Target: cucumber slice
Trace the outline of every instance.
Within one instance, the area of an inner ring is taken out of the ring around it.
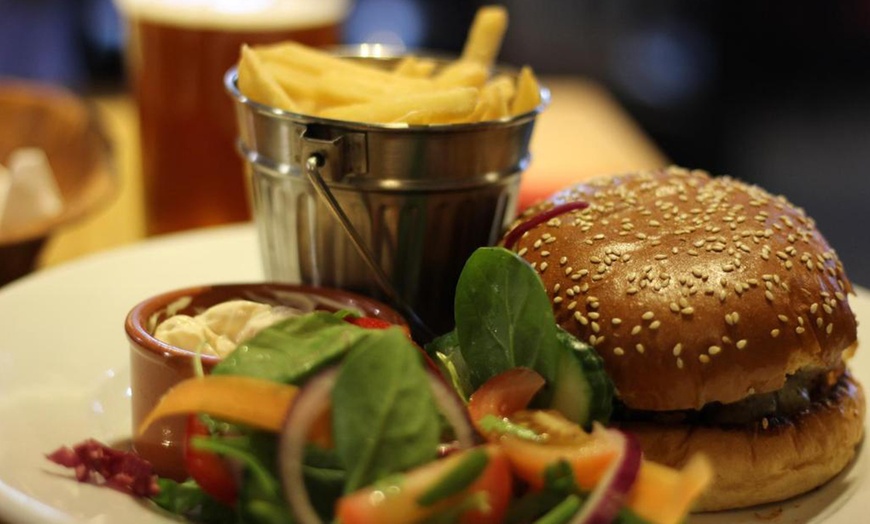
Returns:
[[[614,387],[604,368],[602,359],[593,349],[561,328],[557,328],[557,338],[561,349],[550,407],[560,412],[567,418],[588,429],[594,420],[606,424],[609,420],[612,410]]]

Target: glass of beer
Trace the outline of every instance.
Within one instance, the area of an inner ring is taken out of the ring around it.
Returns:
[[[314,46],[329,46],[339,43],[341,25],[349,9],[349,0],[115,0],[127,22],[128,38],[126,51],[128,76],[138,104],[147,234],[151,235],[248,220],[250,216],[249,194],[242,163],[234,145],[237,135],[234,108],[223,89],[223,75],[238,59],[241,46],[292,40]]]

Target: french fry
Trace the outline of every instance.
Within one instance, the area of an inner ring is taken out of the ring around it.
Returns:
[[[427,78],[431,76],[436,67],[436,63],[432,60],[420,58],[412,55],[408,55],[399,60],[399,61],[393,69],[394,74],[400,76],[414,78]]]
[[[479,63],[488,69],[493,65],[499,52],[508,22],[507,10],[502,6],[486,6],[479,9],[476,14],[466,40],[460,60]]]
[[[268,68],[277,85],[296,103],[298,104],[305,100],[313,99],[316,95],[316,77],[310,74],[291,69],[283,65],[269,64]]]
[[[516,94],[516,89],[515,80],[506,74],[501,74],[488,81],[484,89],[496,89],[500,91],[503,98],[508,101],[513,99]]]
[[[436,76],[434,80],[435,84],[439,87],[445,88],[466,86],[467,87],[482,87],[488,76],[488,72],[486,68],[478,63],[459,60],[452,63],[444,67]]]
[[[474,109],[478,94],[478,89],[467,87],[456,88],[394,97],[367,103],[349,105],[330,108],[321,111],[320,116],[326,118],[361,122],[382,123],[396,123],[401,118],[405,118],[404,123],[419,124],[448,123],[458,121],[470,115]]]
[[[288,42],[243,49],[239,67],[239,90],[253,100],[284,109],[327,118],[372,123],[441,124],[502,119],[534,110],[541,102],[540,87],[531,69],[525,66],[517,76],[502,74],[489,78],[502,43],[508,22],[507,10],[500,6],[486,6],[477,11],[460,58],[442,65],[434,60],[411,55],[399,59],[391,66],[375,61],[365,62],[339,56],[294,42]]]
[[[517,91],[510,108],[512,114],[516,115],[526,113],[535,109],[541,103],[540,90],[540,85],[530,67],[524,66],[520,71],[517,82]]]
[[[290,111],[295,111],[299,108],[281,88],[269,70],[261,62],[257,52],[245,45],[242,49],[238,72],[238,81],[240,91],[253,101]]]
[[[288,42],[259,48],[258,49],[264,63],[282,64],[291,68],[305,71],[316,76],[322,75],[330,72],[342,72],[360,78],[366,78],[387,83],[397,83],[420,87],[427,80],[394,75],[389,71],[330,54],[322,50],[311,48],[295,42]]]

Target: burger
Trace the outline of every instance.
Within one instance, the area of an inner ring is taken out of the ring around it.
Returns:
[[[648,459],[679,468],[695,453],[705,453],[716,471],[713,487],[700,499],[700,511],[722,510],[782,500],[824,484],[849,464],[863,435],[864,393],[846,365],[857,345],[856,320],[847,299],[853,291],[840,260],[805,212],[784,198],[730,177],[714,177],[705,172],[672,167],[663,170],[596,179],[566,188],[520,215],[525,233],[508,245],[537,269],[548,293],[559,325],[596,349],[617,391],[613,422],[637,436]]]

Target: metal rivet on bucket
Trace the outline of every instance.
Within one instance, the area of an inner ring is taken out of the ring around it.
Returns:
[[[228,71],[224,84],[236,103],[239,126],[238,146],[250,177],[254,211],[266,277],[273,280],[339,287],[387,300],[403,312],[415,328],[415,334],[425,339],[451,330],[455,284],[467,257],[478,247],[495,244],[515,213],[521,174],[530,161],[528,147],[535,119],[542,109],[501,121],[433,126],[379,125],[329,120],[282,111],[252,102],[238,92],[236,70]]]

